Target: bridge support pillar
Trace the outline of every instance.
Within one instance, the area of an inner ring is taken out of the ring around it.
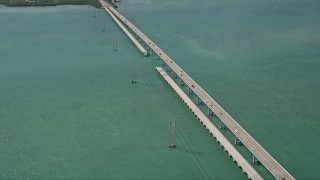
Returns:
[[[221,121],[220,122],[220,129],[227,129],[226,125]]]
[[[236,136],[235,139],[235,145],[242,145],[242,143]]]
[[[202,105],[203,103],[203,102],[198,96],[197,99],[197,103],[198,105]]]
[[[252,160],[253,164],[260,164],[260,162],[253,154],[253,159]]]
[[[168,73],[171,72],[171,69],[167,64],[166,67]]]
[[[180,79],[180,86],[185,86],[185,85],[182,79]]]
[[[210,108],[208,106],[208,116],[213,116],[214,114]]]
[[[165,66],[165,62],[163,61],[161,61],[161,65],[164,66]]]
[[[178,76],[175,72],[174,75],[174,79],[178,79]]]
[[[193,95],[193,92],[191,88],[189,86],[188,89],[188,93],[189,95]]]

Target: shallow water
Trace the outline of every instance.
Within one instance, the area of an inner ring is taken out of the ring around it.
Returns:
[[[319,136],[319,96],[320,82],[318,78],[320,74],[320,38],[319,1],[310,1],[306,2],[290,0],[286,1],[204,1],[189,1],[169,1],[165,7],[153,1],[154,9],[146,12],[139,10],[149,7],[148,3],[138,3],[126,1],[120,9],[135,23],[159,45],[200,84],[261,144],[290,172],[299,179],[317,179],[320,175],[313,160],[318,159],[319,143],[314,139]],[[144,21],[140,19],[149,19]]]
[[[242,172],[202,127],[174,93],[155,72],[154,68],[158,63],[153,56],[144,59],[103,10],[95,10],[97,17],[93,17],[93,8],[85,6],[66,6],[34,8],[7,8],[0,5],[0,75],[0,122],[0,139],[1,178],[42,179],[52,178],[119,179],[246,179]],[[320,177],[317,167],[319,143],[316,139],[319,135],[319,98],[320,34],[319,5],[318,1],[303,2],[290,0],[282,1],[212,1],[207,0],[195,1],[154,1],[142,0],[130,1],[124,0],[119,5],[119,11],[123,14],[153,40],[211,95],[272,155],[297,179],[316,179]],[[167,122],[171,120],[177,120],[177,150],[168,149],[169,138]],[[136,64],[137,84],[132,84],[132,64]],[[265,178],[272,178],[264,168],[255,166]],[[118,52],[112,51],[114,38],[118,43]],[[106,32],[101,32],[102,23],[106,28]],[[240,148],[249,159],[250,154]],[[232,136],[225,131],[226,136]]]

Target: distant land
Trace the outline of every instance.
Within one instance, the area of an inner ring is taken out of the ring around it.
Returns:
[[[0,0],[0,4],[2,4],[8,6],[46,6],[65,5],[90,5],[98,8],[102,6],[101,5],[98,0]],[[112,0],[105,0],[108,2],[113,6],[116,7]]]

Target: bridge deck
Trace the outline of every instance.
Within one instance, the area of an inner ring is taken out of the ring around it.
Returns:
[[[103,0],[99,0],[102,5],[106,7],[135,33],[141,39],[161,58],[172,71],[178,75],[182,81],[192,89],[192,90],[212,112],[225,124],[228,128],[248,149],[259,161],[260,163],[264,165],[273,176],[277,179],[283,179],[290,180],[295,178],[285,170],[271,155],[250,136],[250,134],[245,131],[226,111],[214,100],[186,73],[167,55],[153,42],[128,20]]]

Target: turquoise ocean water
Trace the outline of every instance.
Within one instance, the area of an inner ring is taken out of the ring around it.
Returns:
[[[210,136],[192,114],[153,69],[160,64],[153,56],[144,58],[102,9],[95,9],[97,17],[93,17],[93,8],[86,6],[70,6],[14,8],[0,7],[0,179],[192,179],[247,179],[242,172]],[[297,179],[320,179],[318,167],[320,144],[317,139],[320,135],[320,95],[320,2],[315,0],[305,2],[294,0],[275,1],[229,0],[225,1],[211,0],[190,1],[166,0],[123,0],[117,9],[153,40],[233,116],[255,139]],[[169,142],[168,123],[171,119],[177,121],[176,150],[167,148]],[[137,84],[131,84],[132,64],[136,64]],[[262,166],[253,166],[267,179],[273,178]],[[112,51],[114,37],[118,43],[118,52]],[[250,161],[250,155],[243,147],[238,148]],[[226,136],[232,139],[230,133],[224,132]],[[101,31],[102,26],[106,27],[106,32]]]

